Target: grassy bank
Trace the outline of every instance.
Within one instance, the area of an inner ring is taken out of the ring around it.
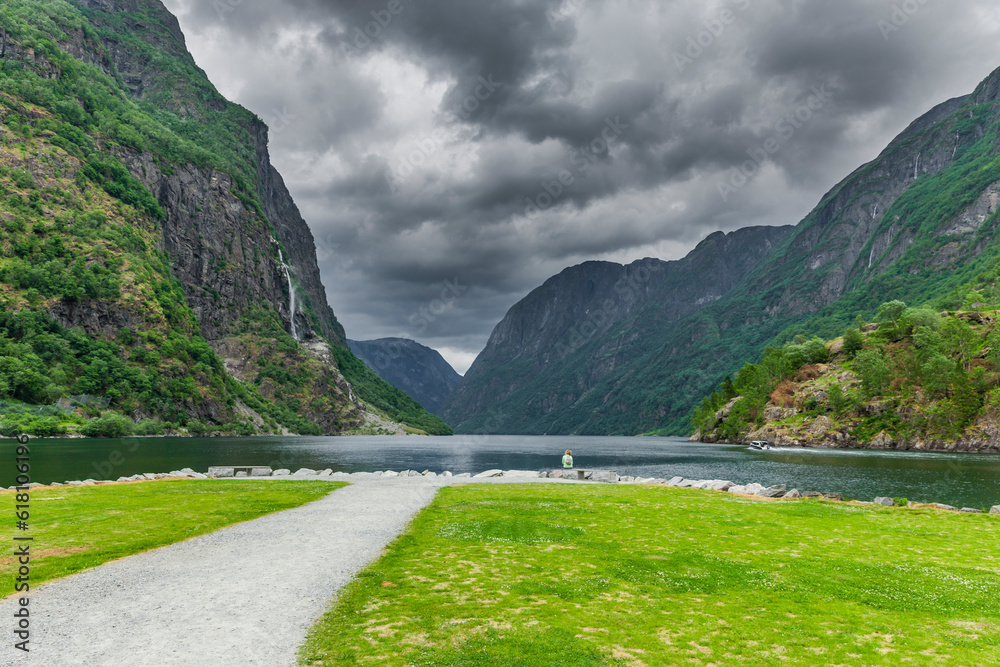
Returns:
[[[34,537],[31,548],[31,580],[32,586],[119,558],[212,532],[226,526],[302,505],[320,498],[346,484],[330,482],[253,482],[198,480],[118,484],[83,487],[62,487],[33,491],[30,495],[31,514],[29,535]],[[17,567],[14,557],[0,557],[0,574],[5,582],[11,582]],[[3,495],[12,513],[16,495],[10,492]],[[9,595],[13,585],[3,592]]]
[[[763,502],[720,494],[670,488],[472,485],[445,489],[383,557],[346,589],[335,605],[314,628],[301,652],[302,665],[524,666],[837,664],[842,665],[950,665],[993,664],[1000,648],[1000,552],[996,548],[1000,525],[996,517],[907,509],[865,507],[821,501]]]

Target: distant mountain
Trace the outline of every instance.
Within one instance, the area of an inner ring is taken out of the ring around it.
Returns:
[[[893,299],[945,309],[959,306],[969,284],[995,268],[1000,256],[997,229],[1000,205],[1000,72],[996,71],[972,95],[945,102],[911,124],[880,155],[835,186],[793,231],[779,230],[773,238],[755,230],[742,230],[729,237],[712,236],[681,263],[619,296],[607,281],[662,264],[650,259],[627,267],[585,264],[560,274],[517,304],[495,330],[488,345],[444,407],[443,416],[463,432],[633,434],[645,432],[688,433],[693,405],[746,362],[758,359],[768,344],[783,343],[799,333],[834,338],[860,314],[870,318],[879,304]],[[724,239],[740,239],[727,249],[713,247]],[[718,267],[733,267],[721,281]]]
[[[442,416],[464,431],[523,433],[610,433],[635,431],[636,419],[619,404],[607,404],[607,397],[641,365],[651,349],[658,349],[679,322],[722,298],[789,234],[792,227],[756,227],[728,234],[714,233],[682,260],[668,262],[650,258],[625,266],[607,262],[589,262],[564,270],[513,307],[494,331],[486,347],[445,405]]]
[[[405,392],[431,413],[438,414],[442,404],[460,383],[462,378],[437,351],[408,339],[396,338],[387,338],[370,341],[348,341],[351,351],[386,381]]]

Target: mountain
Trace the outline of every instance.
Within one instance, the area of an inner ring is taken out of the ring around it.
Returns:
[[[387,338],[370,341],[348,341],[350,350],[378,374],[383,379],[406,393],[433,414],[439,414],[439,409],[445,400],[459,384],[462,378],[437,351],[410,340],[399,338]]]
[[[522,433],[611,433],[629,430],[629,419],[622,405],[605,405],[608,392],[635,372],[650,347],[663,340],[684,319],[724,297],[791,231],[791,227],[760,227],[710,235],[683,260],[668,262],[648,258],[626,266],[605,262],[589,262],[568,269],[536,289],[507,313],[455,392],[447,399],[441,415],[461,430]]]
[[[824,196],[818,206],[711,303],[683,314],[679,322],[655,317],[661,306],[654,298],[643,303],[632,318],[588,336],[584,345],[573,346],[571,329],[587,322],[588,314],[571,304],[593,284],[588,271],[582,266],[558,277],[514,307],[495,331],[489,344],[445,406],[444,417],[463,431],[620,434],[690,432],[690,410],[724,378],[761,354],[767,345],[783,343],[798,334],[834,337],[859,315],[870,317],[881,303],[894,299],[946,309],[961,301],[963,286],[994,266],[1000,251],[995,235],[1000,203],[1000,72],[994,72],[969,96],[946,101],[911,124],[876,159],[856,170]],[[545,301],[571,326],[543,335],[547,323],[537,305]],[[544,335],[556,346],[540,346],[534,341]],[[694,289],[678,277],[676,287]],[[526,421],[517,419],[524,409],[530,414]],[[554,350],[569,350],[563,357]]]
[[[0,7],[0,346],[0,399],[49,406],[63,398],[76,409],[59,412],[67,428],[107,407],[151,428],[242,432],[340,433],[354,428],[401,429],[388,423],[394,419],[429,432],[450,432],[448,426],[376,376],[347,350],[345,333],[327,301],[317,263],[313,238],[268,154],[268,128],[256,115],[222,97],[190,56],[177,21],[158,0],[6,0]]]

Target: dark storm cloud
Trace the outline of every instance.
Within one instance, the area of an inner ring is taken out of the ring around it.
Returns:
[[[178,15],[196,57],[223,92],[255,111],[272,126],[272,154],[316,234],[331,303],[353,338],[404,335],[444,347],[466,363],[510,304],[572,262],[598,258],[627,261],[649,255],[675,259],[712,231],[754,224],[794,224],[837,181],[877,153],[918,115],[951,96],[967,93],[1000,61],[998,10],[989,2],[821,0],[450,0],[165,0]],[[737,191],[720,197],[719,184],[770,140],[779,141],[755,177]],[[432,318],[412,316],[440,301],[440,291],[457,280],[468,287]]]

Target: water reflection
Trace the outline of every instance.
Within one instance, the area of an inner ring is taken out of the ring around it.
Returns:
[[[457,436],[448,438],[392,437],[316,438],[162,438],[114,440],[37,440],[32,443],[33,478],[39,482],[111,478],[147,472],[165,472],[185,467],[203,471],[213,465],[269,465],[274,468],[329,468],[346,472],[409,469],[474,473],[493,468],[539,470],[559,467],[563,450],[572,449],[578,466],[616,470],[621,474],[651,477],[719,478],[741,483],[784,484],[801,489],[836,492],[866,500],[882,495],[976,507],[1000,504],[1000,457],[987,455],[792,449],[752,452],[737,446],[693,444],[670,438],[585,437]],[[0,485],[13,485],[14,441],[0,441],[0,459],[11,463],[0,467]]]

